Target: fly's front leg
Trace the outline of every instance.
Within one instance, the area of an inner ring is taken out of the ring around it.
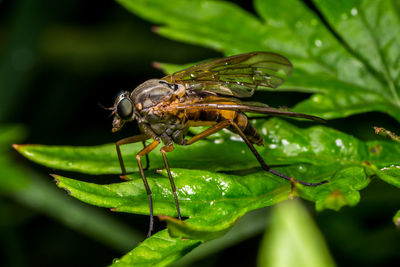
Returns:
[[[152,151],[155,147],[157,147],[160,142],[159,140],[154,140],[154,141],[139,152],[136,156],[136,158],[143,182],[148,196],[149,201],[150,215],[149,230],[147,236],[147,237],[151,236],[153,229],[154,220],[153,215],[153,207],[152,202],[151,191],[146,178],[142,164],[140,159],[141,157],[146,155]]]
[[[116,147],[118,158],[120,165],[122,173],[120,177],[123,179],[129,180],[126,176],[126,171],[123,160],[122,155],[120,150],[120,146],[126,144],[134,143],[142,141],[143,142],[151,137],[145,134],[140,134],[142,135],[139,135],[122,139],[116,142]]]
[[[179,220],[181,220],[181,217],[179,205],[177,196],[176,189],[172,176],[170,170],[166,155],[166,152],[170,152],[174,150],[174,147],[172,143],[171,145],[169,145],[162,147],[160,151],[161,151],[166,169],[167,171],[171,186],[172,190],[174,195],[177,212]]]
[[[145,155],[146,159],[146,168],[145,166],[144,170],[148,170],[150,165],[149,158],[148,154]],[[146,148],[146,145],[145,141],[142,141],[143,147]]]

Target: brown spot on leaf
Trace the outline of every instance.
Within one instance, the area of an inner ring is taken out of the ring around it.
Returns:
[[[326,208],[329,208],[337,211],[343,206],[348,204],[348,202],[344,195],[337,189],[336,189],[326,198],[325,203]]]
[[[382,149],[383,149],[381,144],[376,144],[378,145],[371,146],[369,150],[370,150],[371,153],[379,155],[381,153]]]

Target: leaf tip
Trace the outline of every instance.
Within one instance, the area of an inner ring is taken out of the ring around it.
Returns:
[[[161,65],[160,62],[154,61],[152,63],[152,67],[156,69],[161,69]]]
[[[54,181],[59,188],[60,181],[59,178],[59,176],[55,174],[49,174],[52,178],[53,176]]]
[[[12,144],[12,147],[16,150],[18,150],[21,145],[17,144]]]
[[[49,175],[53,177],[55,184],[56,182],[57,187],[64,189],[67,193],[69,195],[71,195],[71,191],[61,185],[60,176],[56,174],[51,174]]]
[[[29,146],[26,144],[12,144],[12,146],[16,151],[21,152],[21,149],[24,147]]]

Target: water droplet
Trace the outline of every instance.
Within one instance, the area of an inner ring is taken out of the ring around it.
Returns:
[[[220,144],[224,142],[224,139],[222,138],[218,138],[220,139],[215,139],[214,142],[216,144]]]
[[[339,147],[344,148],[343,141],[340,139],[336,139],[335,142],[335,144]]]
[[[351,12],[351,15],[355,16],[359,13],[358,12],[357,8],[352,8],[350,14]]]
[[[315,42],[314,40],[315,46],[320,47],[321,47],[323,43],[322,42],[320,39],[316,39]]]
[[[196,75],[192,73],[190,75],[191,78],[196,78]]]
[[[230,138],[230,140],[234,141],[238,141],[243,142],[243,140],[240,136],[235,134],[236,135],[231,135]]]
[[[267,128],[263,127],[261,131],[263,135],[267,135]]]
[[[301,166],[298,166],[298,171],[302,173],[305,173],[307,171],[307,167],[306,169],[303,165],[299,165]]]

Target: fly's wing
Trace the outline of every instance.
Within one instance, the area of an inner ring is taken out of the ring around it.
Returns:
[[[195,103],[191,104],[179,105],[175,106],[174,109],[183,110],[193,109],[202,110],[208,109],[229,110],[234,110],[244,112],[252,113],[265,114],[275,116],[282,116],[302,118],[312,120],[319,122],[325,123],[325,120],[319,117],[311,115],[289,111],[284,109],[278,109],[270,107],[262,103],[256,102],[240,102],[236,99],[235,102],[227,103],[220,103],[223,101],[218,101],[206,103]]]
[[[187,90],[202,91],[207,91],[222,95],[234,96],[239,98],[252,96],[258,87],[264,87],[275,88],[282,84],[291,73],[293,68],[291,62],[283,56],[274,53],[264,52],[252,52],[214,60],[199,64],[167,76],[162,79],[170,83],[179,83],[184,85]]]

